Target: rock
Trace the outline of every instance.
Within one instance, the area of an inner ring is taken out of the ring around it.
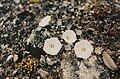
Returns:
[[[76,34],[79,35],[83,34],[82,33],[82,31],[80,30],[76,30]]]
[[[58,19],[57,24],[58,26],[62,25],[62,23],[61,19]]]
[[[50,60],[51,59],[47,57],[46,61],[48,64],[49,65],[53,65],[54,62]]]
[[[71,46],[72,45],[69,44],[65,45],[65,50],[71,50]]]
[[[15,3],[18,4],[20,3],[20,0],[14,0]]]

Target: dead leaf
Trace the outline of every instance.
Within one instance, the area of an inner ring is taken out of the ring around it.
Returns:
[[[30,0],[30,3],[39,3],[41,1],[39,0]]]
[[[109,69],[113,70],[117,70],[118,69],[117,66],[113,60],[107,52],[103,52],[103,59],[104,63]]]
[[[19,55],[15,54],[13,56],[13,60],[15,63],[18,59],[18,56]]]

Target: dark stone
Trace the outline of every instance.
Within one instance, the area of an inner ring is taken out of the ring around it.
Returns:
[[[23,11],[25,12],[22,12],[17,15],[20,20],[24,20],[28,15],[29,17],[29,12],[27,11]]]
[[[46,54],[42,48],[34,47],[32,45],[28,45],[27,47],[27,51],[29,51],[32,56],[39,58],[42,56],[40,55],[46,55]]]

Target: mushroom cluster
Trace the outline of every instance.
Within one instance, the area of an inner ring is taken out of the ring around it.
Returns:
[[[74,49],[76,56],[80,58],[86,59],[90,57],[92,52],[93,52],[93,47],[88,40],[81,40],[75,44]],[[60,50],[62,46],[62,45],[58,39],[59,38],[53,37],[49,39],[46,39],[44,45],[43,50],[48,54],[53,55],[57,55],[57,54]],[[66,43],[67,42],[68,44],[72,44],[77,40],[75,32],[72,30],[66,30],[63,34],[62,36]]]

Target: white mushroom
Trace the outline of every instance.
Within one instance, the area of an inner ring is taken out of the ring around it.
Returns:
[[[76,41],[77,37],[76,39],[76,35],[74,31],[72,30],[66,30],[63,34],[62,36],[65,41],[70,44],[71,44]]]
[[[80,41],[77,43],[76,43],[74,48],[76,56],[80,58],[86,59],[90,57],[92,52],[93,52],[93,46],[86,40],[82,40]]]
[[[60,50],[62,46],[60,42],[57,38],[49,38],[51,39],[46,39],[44,45],[43,50],[48,54],[53,55],[57,55],[57,54]]]

